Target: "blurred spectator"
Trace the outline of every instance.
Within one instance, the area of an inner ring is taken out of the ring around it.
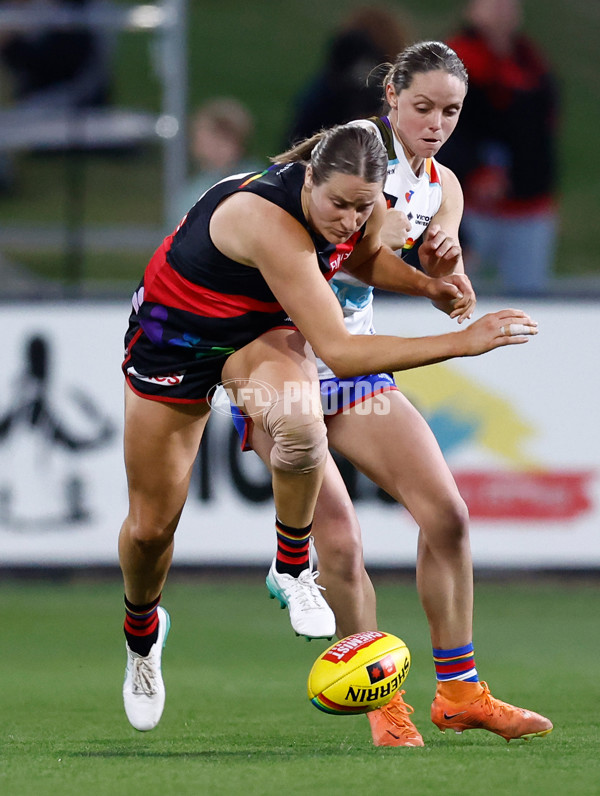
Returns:
[[[250,112],[243,103],[234,98],[218,97],[205,102],[190,118],[189,143],[192,174],[176,203],[175,216],[169,220],[173,228],[207,189],[223,178],[232,174],[261,170],[268,165],[250,156],[248,152],[251,138],[254,131],[254,121]]]
[[[13,109],[45,112],[105,106],[109,102],[112,80],[111,57],[111,41],[105,32],[84,27],[68,29],[32,25],[30,30],[14,30],[0,31],[0,63],[7,79],[4,97]],[[0,3],[2,7],[27,10],[33,16],[53,10],[89,10],[106,4],[105,0],[13,0],[9,2]],[[12,160],[6,155],[0,152],[0,187],[9,187],[13,179]]]
[[[411,40],[407,22],[397,13],[380,6],[363,6],[354,10],[329,42],[323,68],[300,93],[296,100],[292,125],[287,135],[286,145],[308,137],[323,128],[355,119],[378,115],[382,109],[383,97],[380,75],[371,73],[383,63],[393,62],[398,54]]]
[[[112,75],[109,63],[109,45],[105,33],[83,28],[64,29],[35,27],[28,31],[6,32],[0,34],[0,58],[11,79],[11,97],[17,107],[60,108],[93,107],[106,104],[109,99]],[[14,0],[4,5],[28,8],[37,13],[49,7],[69,9],[91,8],[98,5],[98,0]]]
[[[547,287],[554,260],[557,222],[555,203],[557,180],[556,147],[558,98],[555,78],[535,43],[520,31],[522,13],[519,0],[471,0],[466,8],[464,27],[446,40],[463,61],[469,73],[469,88],[459,124],[453,136],[440,155],[440,160],[454,171],[463,185],[465,196],[463,230],[467,270],[471,274],[481,268],[493,268],[500,278],[503,289],[508,293],[524,295],[542,294]]]

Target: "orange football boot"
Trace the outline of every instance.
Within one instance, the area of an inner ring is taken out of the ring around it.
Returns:
[[[493,697],[486,682],[447,681],[438,683],[431,711],[431,720],[443,732],[450,728],[459,734],[468,729],[484,729],[500,735],[508,741],[521,738],[526,740],[547,735],[552,731],[553,726],[550,720],[534,712],[508,704]]]
[[[425,746],[422,737],[409,717],[415,710],[403,701],[402,697],[406,691],[401,690],[385,705],[367,714],[371,727],[373,742],[375,746],[402,747],[420,747]]]

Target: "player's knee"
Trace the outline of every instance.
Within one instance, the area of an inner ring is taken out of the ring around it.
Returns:
[[[459,494],[444,501],[440,501],[437,505],[436,517],[421,528],[426,540],[430,546],[439,550],[443,549],[448,552],[455,551],[469,546],[469,517],[467,505]]]
[[[360,529],[350,499],[346,504],[343,500],[327,507],[326,521],[318,521],[313,527],[314,538],[321,572],[330,573],[345,582],[360,581],[364,570],[363,547]]]
[[[357,588],[361,582],[365,571],[362,546],[353,539],[349,539],[346,544],[340,543],[333,543],[320,546],[316,543],[320,571],[325,577],[334,576],[337,580]]]
[[[321,407],[314,401],[295,402],[287,404],[282,398],[271,404],[263,413],[263,425],[275,443],[271,451],[271,464],[273,468],[289,472],[308,473],[318,468],[323,462],[327,454],[327,435]]]
[[[174,531],[171,527],[141,519],[136,521],[130,515],[126,521],[124,526],[129,543],[141,552],[146,553],[154,552],[159,555],[167,549],[172,542]]]
[[[469,540],[469,515],[467,506],[462,497],[457,496],[448,508],[447,515],[447,522],[449,526],[451,535],[458,544]]]

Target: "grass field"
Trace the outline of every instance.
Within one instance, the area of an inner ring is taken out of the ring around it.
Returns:
[[[3,581],[0,585],[2,611],[0,792],[9,796],[159,794],[168,796],[245,794],[249,796],[316,795],[471,794],[534,796],[545,794],[596,794],[600,793],[598,695],[598,581],[483,581],[477,585],[476,648],[478,669],[499,697],[550,715],[556,728],[548,738],[507,743],[499,737],[478,730],[446,738],[430,723],[428,715],[434,684],[427,629],[410,580],[376,579],[381,627],[404,638],[414,658],[405,687],[427,746],[422,749],[377,749],[372,746],[366,717],[333,717],[314,710],[306,696],[306,677],[314,659],[326,643],[298,640],[289,627],[287,615],[268,599],[260,576],[239,579],[172,576],[163,600],[174,621],[163,660],[168,702],[160,725],[151,733],[139,734],[127,724],[120,701],[124,661],[120,581]]]

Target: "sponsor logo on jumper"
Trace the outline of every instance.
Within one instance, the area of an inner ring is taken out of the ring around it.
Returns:
[[[331,271],[335,272],[340,269],[343,262],[350,256],[352,252],[351,246],[341,250],[339,245],[331,256],[329,262]],[[342,246],[346,246],[343,243]]]
[[[414,191],[412,190],[410,190],[405,193],[405,199],[407,203],[409,203],[414,193]]]

